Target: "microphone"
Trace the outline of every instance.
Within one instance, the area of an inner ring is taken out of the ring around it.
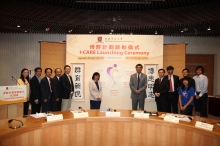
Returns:
[[[14,77],[12,75],[12,79],[16,84],[20,85]]]
[[[80,109],[84,112],[86,111],[81,107],[78,108]]]
[[[14,120],[14,121],[18,121],[23,125],[19,126],[15,126],[15,127],[10,126],[9,128],[16,129],[21,127],[24,126],[23,122],[20,120],[15,119],[10,119],[9,121],[8,119],[8,124],[12,124],[10,123]]]

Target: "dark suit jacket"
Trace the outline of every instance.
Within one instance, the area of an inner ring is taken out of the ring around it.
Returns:
[[[53,102],[55,102],[56,98],[59,98],[60,103],[61,101],[61,84],[59,79],[58,81],[58,79],[55,75],[52,80],[52,84],[53,98]]]
[[[65,99],[69,99],[71,91],[72,92],[75,92],[74,91],[74,87],[71,75],[70,78],[70,79],[72,83],[72,86],[70,83],[68,78],[66,74],[65,73],[60,77],[60,81],[62,89],[61,94],[61,98]],[[72,87],[72,91],[71,90],[71,85]]]
[[[31,92],[30,97],[30,101],[31,103],[35,103],[35,101],[37,98],[40,103],[41,101],[41,91],[40,84],[36,76],[33,76],[30,81],[30,88]]]
[[[184,78],[188,78],[189,82],[188,84],[192,87],[193,87],[195,91],[195,80],[193,78],[189,77],[185,77],[181,79],[180,78],[179,85],[180,89],[183,84],[183,80]]]
[[[43,103],[43,100],[48,99],[50,97],[51,99],[52,92],[50,91],[50,87],[47,77],[44,77],[41,81],[40,85],[41,87],[41,96],[42,96],[41,100]]]
[[[168,79],[164,77],[161,83],[159,85],[159,78],[155,80],[155,81],[154,85],[153,90],[154,95],[156,92],[161,94],[159,95],[161,96],[157,97],[155,95],[155,101],[164,102],[168,102],[168,98],[169,86],[169,81]]]
[[[179,76],[173,75],[174,82],[173,80],[174,85],[174,89],[176,93],[178,93],[179,83]],[[167,78],[165,79],[169,80],[169,78],[167,74],[164,78]]]

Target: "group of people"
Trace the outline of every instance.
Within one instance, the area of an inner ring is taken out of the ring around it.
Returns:
[[[34,114],[42,112],[46,113],[50,111],[61,111],[70,110],[71,106],[71,99],[73,95],[74,91],[74,87],[72,78],[69,74],[71,70],[71,66],[67,65],[65,66],[64,67],[64,73],[62,76],[62,69],[57,67],[54,71],[55,75],[52,79],[52,74],[53,72],[51,68],[47,68],[44,70],[45,76],[45,77],[41,79],[42,69],[39,67],[35,68],[34,73],[35,71],[35,75],[29,80],[29,70],[25,68],[23,69],[22,69],[20,77],[17,82],[18,85],[26,85],[27,87],[27,98],[28,96],[27,102],[24,102],[24,107],[23,114],[28,116],[29,104],[31,104],[31,114]]]
[[[201,66],[196,67],[195,71],[196,75],[192,78],[189,77],[189,69],[186,68],[182,70],[183,79],[179,79],[179,76],[173,74],[174,70],[174,67],[168,65],[167,70],[168,75],[165,76],[165,69],[158,69],[158,74],[159,78],[157,78],[154,82],[153,92],[155,96],[156,105],[157,107],[157,111],[164,112],[174,113],[178,114],[178,103],[179,105],[180,114],[188,115],[192,115],[192,111],[194,104],[196,112],[200,112],[201,116],[207,117],[207,112],[208,90],[208,78],[204,74],[204,68]],[[135,110],[139,109],[144,110],[144,105],[146,96],[147,80],[147,76],[141,72],[144,67],[140,64],[136,64],[136,73],[130,76],[130,84],[132,104],[132,109]]]
[[[208,84],[208,80],[204,74],[204,69],[201,65],[195,68],[196,75],[192,78],[189,77],[189,70],[186,68],[182,70],[183,78],[179,80],[178,76],[173,74],[174,70],[174,67],[168,65],[167,70],[168,75],[165,76],[165,69],[158,69],[158,76],[160,77],[155,80],[153,90],[157,107],[157,111],[163,112],[178,113],[178,102],[179,104],[179,109],[181,114],[192,115],[192,109],[195,102],[195,107],[196,111],[200,112],[202,117],[207,117]],[[35,74],[29,81],[29,70],[25,68],[21,70],[21,75],[17,82],[18,85],[26,85],[28,90],[27,91],[27,95],[28,97],[27,102],[24,103],[24,115],[28,115],[29,102],[31,105],[31,114],[41,113],[41,110],[46,113],[50,111],[61,111],[70,110],[71,106],[71,101],[74,94],[74,86],[72,78],[70,75],[71,67],[65,64],[63,76],[62,73],[62,69],[57,67],[54,71],[55,75],[53,78],[51,77],[53,72],[51,68],[44,69],[45,77],[41,79],[42,69],[39,67],[35,68]],[[147,95],[146,91],[148,80],[147,75],[142,72],[143,66],[140,64],[136,64],[136,73],[131,75],[130,80],[130,84],[132,104],[132,110],[136,110],[138,109],[144,110],[145,99]],[[90,93],[89,97],[90,101],[90,109],[100,109],[102,98],[102,88],[100,80],[99,82],[100,76],[99,72],[95,72],[92,77],[92,79],[89,83],[89,89]]]

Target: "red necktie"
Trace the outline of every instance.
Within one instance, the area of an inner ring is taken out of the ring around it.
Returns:
[[[172,85],[172,79],[170,74],[170,86],[169,91],[172,92],[173,92]]]

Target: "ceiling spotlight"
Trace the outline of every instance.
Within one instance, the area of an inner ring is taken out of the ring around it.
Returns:
[[[24,32],[27,33],[26,29]]]
[[[108,33],[111,35],[112,35],[112,33]]]
[[[20,25],[17,25],[18,28],[20,28]]]
[[[50,30],[50,29],[49,27],[44,30],[48,31]]]
[[[131,33],[130,31],[130,35],[133,35],[132,31]]]
[[[111,28],[111,32],[114,32],[113,28],[112,30]]]
[[[207,30],[211,30],[211,28],[209,26]]]
[[[93,33],[93,30],[90,30],[89,33]]]
[[[70,33],[72,32],[72,29],[67,31]]]
[[[185,31],[181,30],[181,34],[182,33]]]
[[[155,33],[156,34],[158,34],[156,30]]]

